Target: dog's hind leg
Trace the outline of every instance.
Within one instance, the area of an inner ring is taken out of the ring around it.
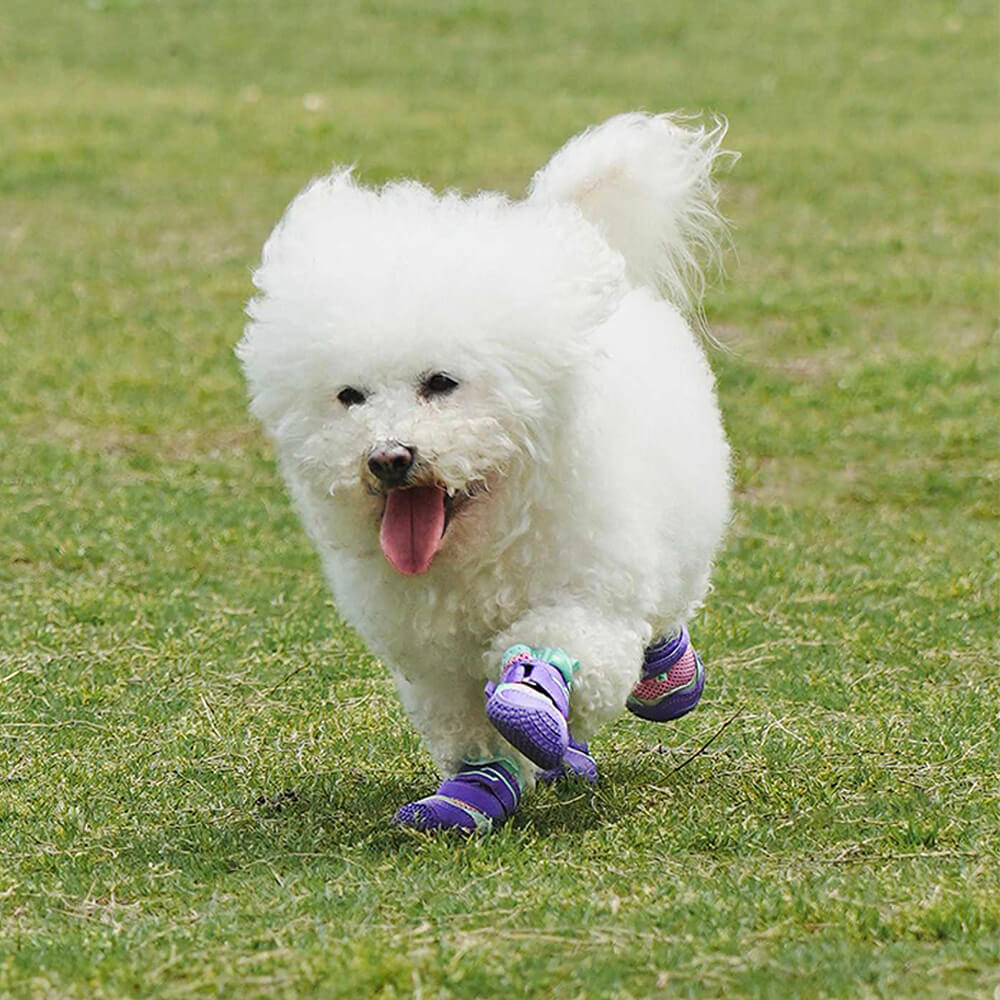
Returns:
[[[687,630],[683,628],[646,648],[640,680],[633,687],[625,704],[631,713],[649,721],[664,722],[679,718],[696,706],[703,692],[705,680],[705,667],[691,643]]]

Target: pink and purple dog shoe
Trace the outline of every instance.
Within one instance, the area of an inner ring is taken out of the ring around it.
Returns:
[[[703,663],[691,644],[687,630],[683,627],[676,635],[663,638],[646,648],[641,680],[634,686],[626,702],[626,707],[634,714],[649,721],[664,722],[678,718],[689,712],[698,704],[704,688],[705,672]]]

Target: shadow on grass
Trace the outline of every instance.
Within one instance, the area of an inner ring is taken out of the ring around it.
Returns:
[[[361,853],[376,862],[418,852],[430,841],[461,842],[461,835],[415,833],[394,827],[391,818],[402,804],[432,792],[438,779],[429,771],[415,781],[411,772],[401,776],[375,771],[323,772],[310,775],[291,786],[233,795],[229,805],[213,808],[181,805],[172,824],[147,824],[137,817],[142,833],[114,846],[115,868],[164,865],[198,881],[280,860],[282,871],[295,870]],[[504,833],[517,837],[541,838],[579,835],[612,821],[611,795],[602,788],[574,780],[554,788],[540,788],[528,797]]]

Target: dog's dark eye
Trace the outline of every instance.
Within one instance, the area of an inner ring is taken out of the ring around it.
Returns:
[[[421,386],[421,393],[426,398],[437,396],[446,395],[452,392],[458,386],[459,382],[444,372],[438,372],[430,375],[425,378]]]
[[[366,398],[365,393],[351,386],[347,386],[340,391],[337,396],[338,400],[346,407],[354,406],[365,402]]]

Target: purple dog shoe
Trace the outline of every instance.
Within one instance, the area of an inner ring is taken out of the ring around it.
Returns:
[[[562,761],[569,745],[568,723],[570,682],[579,662],[571,659],[562,649],[533,649],[523,645],[516,645],[507,650],[503,657],[500,680],[486,684],[486,715],[493,726],[508,742],[542,769],[556,768]]]
[[[646,648],[641,680],[634,686],[626,702],[626,707],[634,714],[649,721],[662,722],[681,717],[695,707],[703,692],[705,677],[704,665],[692,646],[686,629],[682,628],[676,636],[661,639]]]
[[[537,780],[544,784],[551,784],[574,778],[581,778],[591,783],[596,783],[598,779],[598,772],[595,760],[589,751],[587,744],[574,741],[571,735],[567,749],[562,760],[556,767],[538,772]]]
[[[504,823],[515,811],[520,801],[521,789],[514,765],[496,760],[479,764],[466,763],[454,777],[444,781],[435,794],[403,806],[394,817],[394,824],[418,830],[457,830],[464,833],[490,833]]]

